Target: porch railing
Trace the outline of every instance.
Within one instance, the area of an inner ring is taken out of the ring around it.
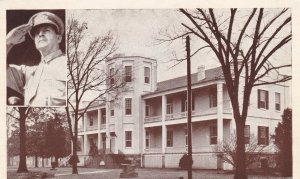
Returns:
[[[145,151],[145,153],[162,153],[162,148],[147,148],[143,151]]]
[[[91,126],[87,126],[87,131],[97,130],[98,129],[98,125],[95,125]]]
[[[185,118],[187,117],[187,111],[185,112],[176,113],[168,114],[166,116],[166,120],[171,120]],[[195,116],[196,112],[195,114],[195,111],[192,111],[192,116]]]
[[[146,116],[145,119],[145,123],[156,122],[162,121],[162,116]]]
[[[228,114],[232,114],[232,108],[228,107],[223,109],[223,113]]]
[[[106,124],[100,124],[100,130],[102,130],[106,129]]]
[[[214,152],[215,145],[209,145],[205,146],[193,146],[193,153],[202,152]],[[168,154],[177,153],[186,153],[187,151],[187,147],[166,147],[165,149],[165,153],[170,153]],[[149,154],[153,154],[162,153],[162,148],[147,148],[149,149],[145,149],[144,152]]]
[[[84,128],[82,127],[78,127],[78,132],[83,132],[84,130]]]
[[[192,153],[197,152],[213,152],[213,151],[215,147],[215,145],[207,145],[203,146],[193,146],[192,151],[194,152]],[[165,151],[167,152],[165,153],[183,153],[187,152],[187,147],[166,147]]]
[[[210,108],[212,109],[208,109],[204,111],[192,111],[192,117],[201,116],[216,114],[217,113],[217,109],[215,108]],[[177,113],[167,114],[166,116],[166,120],[173,120],[185,118],[187,117],[187,112],[179,112],[181,113]]]
[[[213,108],[208,109],[201,111],[192,111],[192,117],[203,116],[212,115],[217,114],[217,107],[215,107]],[[187,112],[178,112],[180,113],[176,113],[166,114],[166,120],[175,120],[180,119],[187,118]],[[149,116],[145,117],[145,123],[158,122],[162,121],[162,116]],[[227,107],[223,109],[223,113],[226,114],[232,114],[232,108]]]

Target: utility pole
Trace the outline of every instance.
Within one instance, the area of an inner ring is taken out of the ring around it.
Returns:
[[[190,39],[188,35],[186,38],[186,43],[187,61],[187,93],[188,111],[187,125],[188,139],[188,156],[189,160],[188,165],[188,179],[192,179],[192,145],[191,126],[191,118],[192,108],[191,103],[192,99],[191,92],[191,72],[190,53]]]

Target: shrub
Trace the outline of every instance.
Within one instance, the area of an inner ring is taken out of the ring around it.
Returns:
[[[184,154],[181,158],[179,162],[179,167],[182,169],[186,170],[190,167],[188,166],[192,166],[193,162],[193,160],[190,160],[188,155],[186,154]]]
[[[293,170],[293,159],[292,152],[293,154],[292,147],[292,109],[288,108],[286,109],[285,109],[283,114],[282,117],[282,122],[278,123],[278,125],[275,130],[275,143],[279,150],[279,153],[278,164],[280,168],[281,172],[284,177],[288,177],[292,176]]]
[[[113,159],[115,163],[120,164],[124,163],[125,161],[126,163],[125,159],[125,155],[123,154],[107,154],[110,155],[112,159]]]

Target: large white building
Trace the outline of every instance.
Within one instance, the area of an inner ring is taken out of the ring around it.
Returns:
[[[89,108],[88,112],[84,113],[79,128],[79,143],[78,152],[82,166],[87,158],[92,144],[96,144],[99,150],[108,153],[122,153],[126,155],[135,155],[140,157],[142,167],[177,168],[181,157],[187,151],[187,102],[186,98],[187,84],[185,76],[163,81],[157,83],[157,62],[153,59],[136,56],[117,56],[107,61],[107,70],[111,73],[120,68],[124,70],[124,78],[126,85],[117,103],[96,104]],[[200,66],[197,73],[192,74],[192,136],[194,168],[208,169],[227,168],[227,166],[220,163],[213,149],[215,145],[229,138],[235,130],[235,125],[230,101],[221,67],[206,70],[204,66]],[[280,120],[283,110],[289,106],[289,88],[286,83],[255,87],[252,91],[245,131],[246,142],[250,139],[251,133],[255,135],[260,145],[271,145],[270,137],[274,132],[275,128]],[[113,79],[107,83],[115,83]]]

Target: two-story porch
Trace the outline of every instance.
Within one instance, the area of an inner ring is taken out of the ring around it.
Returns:
[[[145,103],[144,134],[144,167],[158,167],[177,168],[182,155],[187,152],[187,109],[186,90],[178,90],[176,91],[154,96],[145,96],[144,99]],[[215,153],[215,148],[217,144],[223,141],[223,139],[229,137],[231,132],[232,112],[230,102],[225,85],[221,82],[204,86],[193,87],[192,92],[192,140],[194,163],[193,168],[212,169],[216,169],[217,167],[221,167]]]
[[[106,109],[104,108],[98,108],[96,109],[92,109],[90,110],[85,113],[80,113],[81,118],[79,119],[78,124],[78,144],[77,153],[79,157],[80,161],[79,165],[84,165],[84,162],[92,152],[103,153],[105,153],[107,149],[107,136],[106,131],[107,125],[106,120],[107,122],[106,115]]]

